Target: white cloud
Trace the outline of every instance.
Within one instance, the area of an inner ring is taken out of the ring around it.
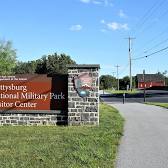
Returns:
[[[80,31],[83,27],[79,24],[75,25],[72,25],[70,28],[71,31]]]
[[[102,2],[97,0],[93,0],[92,3],[96,5],[101,5],[102,3]]]
[[[115,22],[110,22],[106,24],[108,29],[115,31],[116,30],[123,30],[121,29],[125,30],[129,30],[128,24],[126,23],[123,24]]]
[[[105,20],[103,18],[100,22],[100,23],[105,24]]]
[[[91,0],[80,0],[81,2],[86,3],[90,3]]]
[[[80,0],[80,2],[87,4],[101,5],[106,6],[113,6],[112,2],[110,1],[112,0]]]
[[[119,13],[118,14],[120,18],[126,18],[128,16],[122,11],[124,10],[119,10]]]
[[[108,0],[104,0],[105,7],[106,5],[107,7],[109,3]]]
[[[128,24],[124,23],[126,24],[121,24],[121,28],[127,30],[129,30]]]
[[[111,1],[112,0],[104,0],[104,4],[107,8],[107,6],[111,6],[112,8],[113,4]]]
[[[118,23],[114,22],[110,23],[107,23],[107,27],[110,29],[115,30],[119,29],[119,27],[120,27]]]
[[[127,23],[121,24],[123,23],[113,22],[108,22],[103,19],[99,22],[105,26],[102,30],[101,28],[101,32],[105,32],[109,30],[114,30],[112,31],[119,30],[129,30],[128,24]]]

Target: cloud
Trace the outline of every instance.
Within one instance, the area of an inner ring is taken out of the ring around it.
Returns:
[[[103,3],[101,1],[93,0],[92,3],[96,5],[101,5]]]
[[[111,0],[104,0],[104,4],[106,7],[109,6],[113,6],[113,2],[112,4]]]
[[[109,4],[108,0],[104,0],[105,7],[106,6],[108,6],[108,2]]]
[[[103,18],[100,22],[100,23],[105,24],[105,20]]]
[[[86,3],[90,3],[92,1],[90,0],[80,0],[81,2]]]
[[[119,30],[129,30],[128,24],[127,23],[121,24],[123,23],[113,22],[107,22],[103,19],[99,22],[105,26],[106,27],[100,30],[103,32],[105,32],[106,29],[106,31],[109,30],[114,30],[112,31]]]
[[[120,18],[127,18],[127,15],[122,11],[124,10],[119,10],[119,13],[118,14]]]
[[[124,24],[122,24],[121,27],[122,29],[129,30],[128,24],[126,23]]]
[[[87,4],[101,5],[106,6],[113,6],[112,2],[110,1],[112,0],[80,0],[80,2]]]
[[[122,24],[117,22],[110,22],[106,24],[106,25],[109,30],[114,30],[112,31],[119,30],[123,30],[121,29],[125,30],[129,30],[128,24],[126,23]]]
[[[71,31],[78,31],[82,30],[83,27],[79,24],[75,25],[72,25],[70,28]]]

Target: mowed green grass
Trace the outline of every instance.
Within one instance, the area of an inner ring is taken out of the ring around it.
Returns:
[[[110,90],[106,90],[106,92],[114,94],[124,94],[122,93],[134,94],[139,93],[139,91],[135,89],[131,90],[133,91],[127,90],[129,91],[125,90],[114,90],[108,89]]]
[[[159,106],[164,108],[168,108],[168,103],[159,103],[151,102],[147,102],[146,104]]]
[[[0,127],[0,168],[113,168],[116,157],[116,153],[123,130],[123,119],[115,109],[111,107],[101,103],[100,108],[100,127],[95,126],[67,127],[51,127],[43,126],[39,127],[13,126],[5,126]]]

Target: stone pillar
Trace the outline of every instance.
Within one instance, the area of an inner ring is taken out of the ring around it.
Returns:
[[[71,125],[99,125],[99,73],[100,65],[68,65],[68,116],[68,124]]]

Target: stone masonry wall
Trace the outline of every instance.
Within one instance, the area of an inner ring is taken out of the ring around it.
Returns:
[[[0,125],[58,125],[67,124],[67,117],[66,115],[54,114],[13,114],[9,113],[7,114],[0,114]]]
[[[89,66],[91,67],[78,66],[72,67],[74,66],[70,67],[69,66],[68,75],[69,73],[68,82],[68,124],[71,125],[98,125],[99,123],[99,78],[99,67],[95,67]],[[86,73],[84,72],[91,74],[93,80],[92,85],[93,89],[90,93],[88,97],[83,98],[78,95],[77,91],[74,86],[74,77],[77,76],[82,73]]]

